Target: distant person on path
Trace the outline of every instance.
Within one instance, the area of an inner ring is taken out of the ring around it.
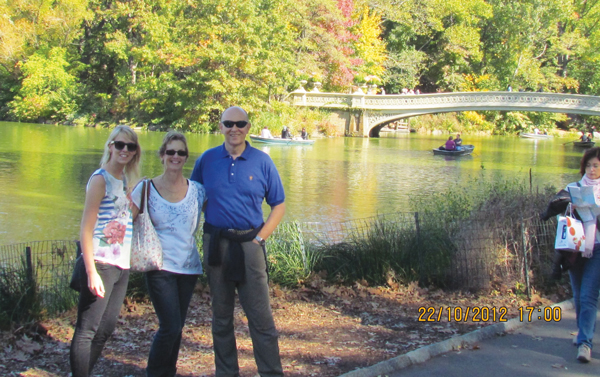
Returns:
[[[508,92],[512,92],[512,86],[509,85],[507,89]]]
[[[449,136],[449,139],[446,141],[445,146],[445,150],[451,151],[455,150],[456,145],[454,141],[452,136]]]
[[[70,364],[73,377],[85,377],[89,376],[107,341],[113,332],[125,297],[129,276],[132,229],[132,214],[127,194],[137,180],[141,151],[136,133],[130,127],[121,125],[116,127],[111,133],[105,145],[99,169],[92,174],[86,188],[86,196],[81,225],[80,236],[85,272],[81,274],[77,319],[70,349]]]
[[[216,370],[215,376],[239,376],[239,369],[234,328],[234,306],[236,289],[247,319],[259,376],[284,376],[279,353],[278,336],[270,307],[265,242],[283,218],[285,211],[285,196],[281,179],[273,162],[268,155],[251,146],[245,139],[251,126],[246,111],[236,106],[223,111],[219,128],[226,139],[222,145],[208,150],[197,160],[191,178],[203,184],[207,194],[203,242],[204,255],[211,295],[213,316],[212,329]],[[265,222],[262,210],[263,199],[272,208]]]
[[[284,139],[292,139],[292,136],[287,126],[284,126],[282,130],[281,138]]]
[[[266,138],[273,138],[272,134],[271,133],[267,126],[264,126],[264,127],[261,132],[261,137]]]
[[[597,308],[600,286],[600,233],[597,228],[597,218],[584,223],[585,241],[585,251],[579,255],[569,270],[578,327],[576,341],[578,348],[577,359],[585,364],[591,360],[592,340],[594,334],[597,315]],[[566,187],[587,186],[592,186],[596,198],[600,198],[600,148],[596,147],[590,149],[585,152],[580,164],[580,172],[582,179],[578,182],[571,183]]]
[[[301,136],[303,140],[308,140],[308,134],[305,128],[303,127],[301,132]]]
[[[165,135],[158,152],[163,168],[163,173],[150,181],[149,187],[148,212],[160,240],[163,252],[163,266],[161,270],[145,272],[147,288],[159,322],[159,328],[154,337],[148,358],[146,373],[147,377],[176,376],[178,355],[188,308],[198,277],[203,272],[194,235],[200,221],[200,212],[206,196],[203,186],[197,182],[185,179],[182,172],[189,155],[186,137],[177,131],[171,131]],[[143,184],[138,184],[131,195],[136,210],[140,209]]]

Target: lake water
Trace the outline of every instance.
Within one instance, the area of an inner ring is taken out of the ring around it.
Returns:
[[[440,191],[453,182],[475,177],[492,180],[518,176],[528,180],[531,167],[534,185],[554,184],[558,188],[578,178],[578,166],[583,150],[565,144],[571,139],[531,140],[514,137],[464,137],[464,144],[475,144],[475,155],[457,158],[433,156],[431,149],[443,144],[448,135],[433,136],[414,134],[401,134],[395,137],[365,139],[359,138],[333,138],[319,139],[311,146],[275,146],[253,145],[271,156],[279,170],[286,192],[287,213],[284,221],[294,220],[316,222],[341,221],[372,216],[377,214],[408,211],[411,198]],[[98,166],[109,130],[46,125],[0,122],[0,245],[30,241],[57,239],[77,239],[85,195],[85,187],[90,175]],[[155,176],[163,171],[156,153],[165,133],[139,132],[140,143],[143,149],[142,162],[142,175]],[[223,142],[222,135],[207,135],[187,134],[191,156],[183,174],[189,178],[195,160],[204,151]]]

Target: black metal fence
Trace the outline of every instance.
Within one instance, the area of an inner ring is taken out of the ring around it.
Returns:
[[[34,310],[38,313],[30,313],[32,317],[42,312],[55,313],[73,307],[77,299],[76,292],[68,288],[76,254],[77,246],[75,241],[61,241],[39,241],[0,246],[0,309],[9,319],[26,315],[25,311]],[[29,308],[35,301],[35,308]]]
[[[391,239],[390,252],[408,248],[415,257],[414,272],[423,281],[434,274],[443,286],[453,289],[485,289],[495,282],[519,283],[528,291],[530,286],[544,284],[551,270],[556,221],[543,222],[536,218],[517,219],[509,223],[498,224],[489,218],[440,225],[430,218],[423,218],[415,212],[376,216],[369,218],[340,222],[318,223],[297,223],[304,242],[311,247],[324,247],[353,243],[370,242],[374,234]],[[76,303],[77,293],[68,288],[76,254],[76,241],[39,241],[5,246],[0,246],[0,305],[13,305],[16,311],[21,296],[35,292],[44,310],[51,314],[71,307]],[[448,260],[441,264],[432,262],[438,255],[435,250],[444,250]],[[276,239],[277,232],[272,238]]]
[[[369,218],[327,223],[299,223],[300,230],[309,244],[321,246],[345,243],[363,243],[379,231],[379,238],[390,238],[385,232],[393,233],[391,237],[399,239],[411,238],[408,245],[417,256],[416,272],[422,281],[432,276],[431,265],[440,265],[427,260],[431,254],[433,259],[439,254],[434,251],[441,248],[449,251],[450,258],[443,265],[443,271],[436,271],[438,281],[448,288],[473,290],[489,288],[493,282],[516,282],[522,284],[529,291],[532,284],[539,286],[546,284],[551,272],[556,228],[556,220],[552,219],[545,222],[536,217],[520,219],[499,223],[493,218],[481,218],[472,220],[442,224],[436,219],[417,212],[376,215]],[[406,239],[404,244],[389,242],[393,252],[401,252],[407,245]],[[382,224],[386,224],[385,229],[375,230]]]

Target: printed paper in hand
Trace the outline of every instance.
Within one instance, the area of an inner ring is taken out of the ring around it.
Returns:
[[[582,186],[580,187],[568,187],[569,192],[571,197],[571,202],[576,208],[576,210],[583,222],[593,221],[596,216],[600,215],[600,206],[596,202],[593,189],[593,186]]]

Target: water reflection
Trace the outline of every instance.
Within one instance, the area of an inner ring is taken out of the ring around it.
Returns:
[[[411,210],[411,198],[445,190],[449,184],[459,184],[473,177],[487,179],[520,176],[527,180],[531,167],[535,184],[541,185],[550,182],[560,187],[577,178],[582,151],[562,145],[560,139],[534,142],[514,137],[484,137],[466,136],[463,143],[476,145],[472,156],[450,157],[433,155],[432,150],[445,142],[447,137],[398,133],[399,137],[374,139],[356,138],[332,138],[320,139],[310,146],[270,146],[256,143],[256,147],[270,155],[278,167],[286,192],[287,220],[312,221],[340,221],[371,216],[375,214]],[[0,123],[0,204],[0,244],[47,239],[77,239],[87,180],[99,162],[109,130],[8,123]],[[141,160],[143,175],[151,177],[162,173],[162,166],[156,154],[164,133],[140,132],[139,136],[143,151]],[[190,158],[184,169],[184,175],[189,176],[195,160],[206,150],[223,142],[222,135],[201,135],[189,134]]]

